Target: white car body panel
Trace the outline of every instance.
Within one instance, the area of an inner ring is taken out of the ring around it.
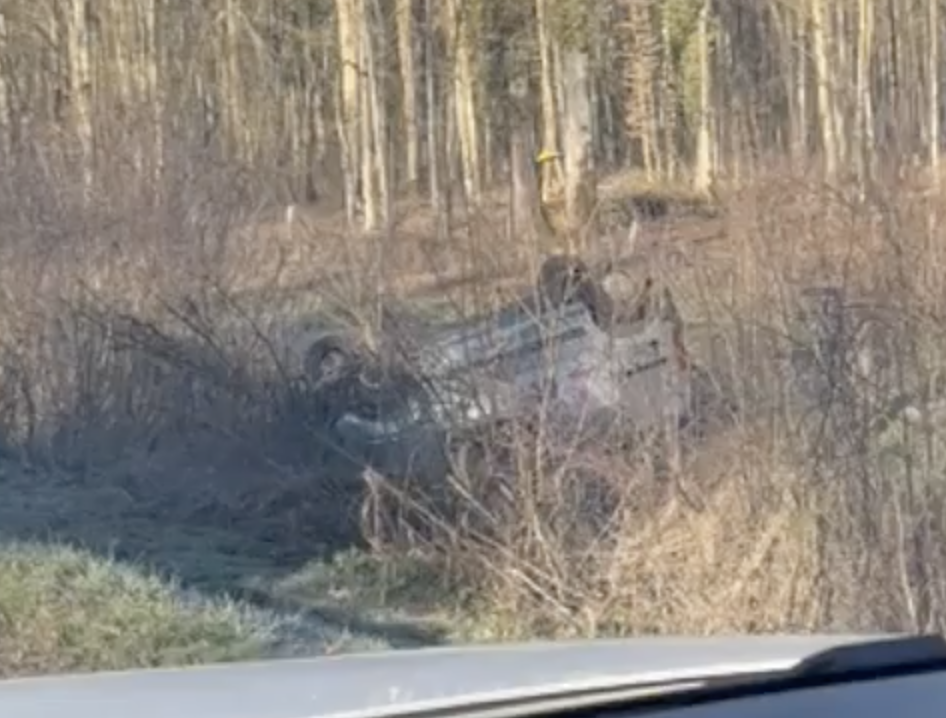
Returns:
[[[534,643],[476,647],[436,648],[348,656],[283,660],[180,669],[42,677],[0,681],[0,715],[23,718],[312,718],[391,718],[425,707],[462,707],[483,699],[537,696],[583,688],[617,686],[641,686],[670,680],[692,681],[733,674],[792,669],[813,653],[835,647],[870,641],[878,636],[762,636],[725,638],[647,638],[569,643]],[[693,718],[722,718],[723,712],[692,714]],[[946,690],[942,677],[938,684],[940,692]],[[911,717],[901,710],[896,718]],[[788,713],[765,713],[779,717]]]
[[[494,321],[485,321],[466,329],[448,329],[425,345],[413,361],[419,374],[428,380],[431,395],[437,398],[433,407],[420,408],[399,417],[365,419],[353,412],[343,412],[336,425],[342,436],[360,437],[379,443],[396,440],[403,433],[412,434],[426,410],[437,423],[456,428],[533,413],[541,401],[548,409],[572,420],[604,412],[614,413],[642,428],[657,426],[667,417],[684,418],[690,410],[690,375],[677,364],[672,324],[662,319],[644,320],[607,332],[596,326],[585,306],[574,303],[538,318],[518,307]]]

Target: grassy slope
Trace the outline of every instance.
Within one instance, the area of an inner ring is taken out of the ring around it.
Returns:
[[[381,648],[386,644],[356,637],[297,615],[283,614],[253,608],[224,598],[207,598],[138,568],[84,551],[61,546],[11,542],[0,550],[0,677],[67,671],[85,671],[192,664],[280,655],[330,653]]]
[[[3,627],[0,637],[0,676],[79,670],[100,670],[142,666],[158,666],[243,658],[260,655],[272,640],[272,625],[230,603],[189,600],[170,584],[126,566],[84,552],[62,547],[28,544],[9,544],[0,551],[0,604]]]
[[[260,606],[261,591],[253,591],[249,585],[268,586],[275,581],[280,567],[267,543],[251,535],[195,523],[180,523],[146,507],[137,507],[118,482],[78,482],[70,477],[24,471],[22,467],[5,461],[0,470],[0,676],[79,670],[95,670],[196,663],[278,655],[316,654],[379,649],[390,646],[380,630],[351,628],[337,615],[330,620],[287,604],[284,609]]]

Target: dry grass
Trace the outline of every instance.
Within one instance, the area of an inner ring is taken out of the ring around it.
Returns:
[[[377,334],[380,303],[440,318],[495,305],[537,260],[535,246],[510,254],[501,203],[456,213],[450,236],[437,237],[435,216],[407,208],[394,233],[371,236],[349,233],[335,217],[309,216],[288,227],[253,210],[257,187],[242,174],[183,148],[161,183],[138,175],[119,144],[108,180],[87,203],[67,156],[25,148],[0,166],[0,432],[3,532],[11,539],[50,537],[175,573],[186,586],[318,611],[336,629],[313,650],[331,650],[347,628],[391,641],[418,642],[418,620],[462,640],[540,636],[942,627],[946,594],[942,426],[926,408],[943,364],[942,310],[946,280],[938,196],[879,181],[865,200],[804,175],[761,174],[751,186],[721,190],[718,216],[652,222],[632,272],[648,271],[673,286],[686,315],[697,354],[736,415],[695,444],[678,472],[669,475],[640,450],[561,443],[551,447],[520,436],[491,470],[449,480],[450,512],[393,481],[374,484],[395,524],[369,530],[369,549],[324,562],[329,553],[360,539],[352,531],[363,497],[361,468],[320,443],[320,403],[298,376],[301,351],[318,328],[337,321]],[[802,401],[784,358],[810,338],[798,320],[806,286],[839,285],[875,316],[875,339],[895,348],[888,367],[858,385],[822,387],[818,406]],[[230,632],[220,644],[244,645],[239,624],[180,615],[181,654],[101,642],[121,608],[82,618],[89,631],[75,634],[63,603],[36,626],[21,625],[15,639],[24,658],[12,671],[112,666],[232,655],[226,650],[190,651],[206,630]],[[65,554],[25,553],[42,587]],[[882,416],[905,392],[915,395],[918,420]],[[178,614],[169,612],[150,628],[155,641],[174,632]],[[66,665],[43,656],[62,649],[65,634],[78,647]],[[0,616],[9,612],[18,584],[0,582]],[[123,582],[107,579],[97,591],[108,595]]]
[[[736,422],[696,448],[678,476],[661,476],[641,454],[559,446],[539,461],[531,444],[513,446],[512,508],[500,513],[483,507],[505,477],[500,468],[471,486],[455,478],[453,491],[462,511],[445,513],[395,485],[382,483],[379,500],[396,506],[394,522],[376,534],[376,549],[384,566],[406,555],[423,558],[445,586],[476,587],[473,593],[450,589],[463,602],[448,622],[461,639],[679,632],[683,633],[842,630],[942,630],[944,623],[944,456],[939,412],[944,345],[942,310],[945,284],[938,197],[878,182],[865,202],[806,177],[769,176],[727,198],[722,241],[654,251],[647,264],[673,285],[687,312],[702,361],[737,406]],[[859,321],[862,345],[875,347],[875,364],[865,377],[837,376],[818,389],[819,402],[801,402],[785,358],[811,340],[808,325],[799,321],[808,287],[839,286],[849,297],[848,323]],[[596,483],[609,500],[591,512],[581,499]],[[916,411],[897,414],[907,396]],[[398,582],[387,568],[376,580]]]

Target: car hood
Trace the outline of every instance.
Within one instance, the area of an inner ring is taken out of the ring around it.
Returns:
[[[25,718],[129,718],[281,718],[393,716],[413,708],[433,705],[462,705],[486,694],[517,695],[614,684],[631,685],[671,679],[685,680],[727,674],[790,669],[814,653],[837,646],[869,641],[879,636],[762,636],[725,638],[648,638],[570,643],[534,643],[497,646],[417,649],[347,656],[284,660],[187,668],[42,677],[0,681],[0,714]]]

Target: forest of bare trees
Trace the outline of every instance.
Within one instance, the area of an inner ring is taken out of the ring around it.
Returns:
[[[4,0],[0,6],[0,142],[7,150],[24,140],[62,148],[94,192],[102,159],[118,139],[135,143],[135,161],[157,177],[173,148],[206,153],[253,173],[275,202],[334,201],[367,228],[383,225],[394,198],[413,191],[439,205],[448,187],[473,201],[515,169],[532,171],[523,154],[544,147],[563,150],[565,175],[573,186],[579,175],[635,167],[653,181],[685,182],[705,191],[715,180],[743,180],[772,161],[818,166],[831,178],[865,179],[890,160],[937,163],[940,152],[943,62],[939,48],[943,27],[937,0],[539,0],[521,4],[487,0],[298,0],[287,2],[144,0],[136,2],[73,0]]]

